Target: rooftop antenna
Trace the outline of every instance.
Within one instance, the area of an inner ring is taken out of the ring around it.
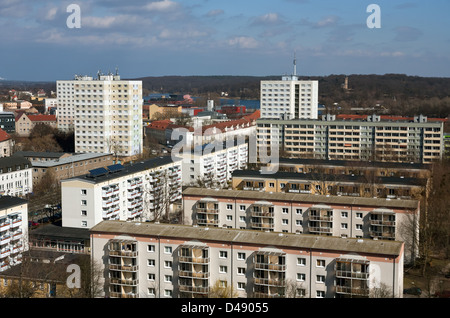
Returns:
[[[297,70],[296,57],[296,53],[294,50],[294,58],[293,62],[294,66],[294,71],[293,75],[296,76],[297,74]]]

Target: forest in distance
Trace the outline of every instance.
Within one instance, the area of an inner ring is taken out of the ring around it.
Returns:
[[[450,115],[450,78],[410,76],[404,74],[364,75],[341,75],[315,76],[299,76],[300,79],[319,80],[319,103],[326,107],[326,112],[334,114],[343,113],[355,113],[355,109],[361,113],[379,113],[403,116],[410,116],[421,114],[430,117],[444,118]],[[214,76],[152,76],[128,79],[142,80],[143,84],[143,96],[154,93],[187,94],[198,97],[220,98],[222,92],[227,93],[229,98],[240,99],[260,99],[260,80],[277,80],[282,76],[237,76],[219,75]],[[26,90],[37,90],[41,88],[48,92],[56,90],[56,82],[38,82],[0,81],[0,90],[3,95],[7,89]],[[346,76],[348,80],[348,88],[344,87]]]

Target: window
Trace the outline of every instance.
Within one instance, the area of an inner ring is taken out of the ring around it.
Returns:
[[[164,296],[167,297],[172,297],[172,290],[166,290],[168,289],[164,290]]]
[[[87,227],[87,221],[82,221],[81,224],[82,227]]]
[[[296,210],[296,214],[301,215],[302,213],[302,209],[297,208]]]
[[[288,219],[282,219],[282,225],[288,225]]]
[[[87,200],[81,200],[81,204],[82,206],[86,206],[87,204]]]
[[[154,281],[155,279],[155,274],[153,273],[148,273],[148,280],[150,281]]]
[[[240,290],[245,290],[245,286],[246,286],[244,282],[238,282],[237,285],[237,289]]]
[[[246,269],[243,267],[238,267],[237,270],[237,274],[240,275],[245,275]]]
[[[222,266],[224,265],[220,266],[219,267],[219,272],[222,273],[227,273],[227,266]]]
[[[306,265],[306,258],[297,258],[297,265],[304,266]]]
[[[155,252],[155,245],[148,245],[147,247],[147,251],[150,252]]]
[[[305,281],[306,277],[306,274],[302,273],[297,273],[297,281]]]
[[[148,295],[150,296],[154,296],[155,294],[155,288],[148,288]]]
[[[356,214],[356,218],[361,219],[363,218],[363,214],[361,212],[357,212]]]
[[[341,212],[341,217],[343,218],[347,218],[348,216],[348,212],[344,211]]]
[[[282,208],[282,212],[283,214],[287,214],[288,212],[288,208]]]
[[[164,277],[164,281],[167,282],[172,282],[172,275],[165,275]]]
[[[246,256],[246,254],[242,252],[238,252],[237,255],[237,259],[240,260],[245,260]]]
[[[86,195],[87,194],[87,190],[85,189],[81,189],[81,193],[82,195]]]
[[[240,205],[240,211],[245,211],[246,207],[245,209],[245,205]]]
[[[164,267],[167,268],[171,268],[172,266],[172,261],[165,261],[164,263]]]
[[[319,283],[324,283],[325,281],[325,276],[323,275],[317,275],[316,278],[316,282]]]
[[[147,265],[150,266],[155,266],[155,260],[153,259],[148,259],[147,261]]]
[[[356,230],[362,230],[362,224],[356,224]]]
[[[164,251],[164,253],[168,254],[172,254],[172,247],[170,246],[165,246]]]
[[[325,267],[325,260],[316,260],[316,266],[319,267]]]
[[[81,216],[87,216],[87,211],[86,210],[82,210],[81,212]]]
[[[306,290],[303,288],[298,288],[296,291],[297,296],[300,297],[305,297],[306,295]]]
[[[219,253],[219,257],[222,258],[227,258],[227,251],[220,251]]]
[[[323,291],[316,291],[316,297],[319,298],[324,298],[325,296],[325,292]]]
[[[232,204],[227,204],[227,210],[232,210]]]
[[[348,224],[346,223],[341,223],[341,229],[347,229],[348,228]]]

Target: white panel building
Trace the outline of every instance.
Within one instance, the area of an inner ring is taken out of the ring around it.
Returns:
[[[181,161],[173,161],[171,157],[160,157],[124,166],[120,165],[114,165],[92,170],[89,174],[61,181],[62,201],[62,226],[74,228],[89,228],[104,220],[115,220],[142,221],[158,219],[165,216],[165,213],[173,208],[173,203],[181,198]]]
[[[75,152],[96,152],[113,153],[119,156],[133,156],[141,153],[143,147],[142,110],[143,101],[142,96],[142,81],[135,81],[121,80],[119,75],[113,74],[104,75],[99,73],[97,78],[86,76],[75,76],[74,80],[57,81],[58,117],[58,129],[66,131],[75,130]]]
[[[7,196],[1,196],[0,199],[0,271],[4,271],[13,266],[21,263],[22,259],[22,252],[28,250],[28,243],[27,238],[28,234],[28,202],[25,200],[17,197]]]
[[[282,76],[281,80],[271,80],[261,81],[260,88],[260,100],[261,118],[284,119],[318,119],[318,80],[300,80],[296,73],[296,61],[294,58],[294,71],[293,75]]]
[[[248,143],[232,141],[233,142],[219,142],[198,146],[191,151],[181,152],[178,156],[182,158],[182,175],[183,185],[201,185],[210,187],[214,186],[224,187],[227,183],[231,181],[233,171],[246,168],[248,163],[249,148]]]
[[[92,260],[100,265],[103,272],[101,283],[105,297],[116,298],[189,298],[214,297],[214,286],[228,287],[235,293],[234,297],[269,298],[335,298],[374,297],[382,293],[388,297],[401,298],[403,290],[403,243],[396,241],[383,241],[349,238],[231,229],[196,227],[172,224],[166,224],[104,221],[91,228]]]

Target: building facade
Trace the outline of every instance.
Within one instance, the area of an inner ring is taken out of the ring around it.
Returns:
[[[144,221],[164,218],[173,209],[173,205],[176,201],[181,199],[181,162],[173,160],[169,157],[161,157],[123,166],[119,164],[93,170],[88,174],[61,181],[62,211],[62,227],[85,228],[90,228],[103,220],[131,220]]]
[[[36,185],[41,181],[46,174],[51,174],[58,183],[59,181],[77,176],[88,174],[90,170],[100,168],[114,164],[114,159],[112,154],[98,153],[93,153],[79,154],[75,153],[65,157],[52,160],[32,161],[33,177],[33,184]]]
[[[35,115],[31,114],[21,113],[16,119],[16,132],[19,136],[24,137],[28,137],[35,126],[38,125],[43,124],[51,127],[56,128],[57,124],[57,117],[54,115]]]
[[[25,200],[17,197],[7,196],[1,196],[0,199],[0,271],[4,271],[22,262],[22,252],[28,250],[28,243],[27,239],[28,231],[28,202]]]
[[[430,182],[425,178],[409,178],[393,176],[351,175],[327,173],[317,172],[303,173],[283,171],[270,174],[263,173],[255,170],[237,170],[233,172],[232,183],[233,190],[252,190],[281,193],[296,193],[324,195],[332,195],[356,197],[421,200],[427,197],[429,190],[428,183]]]
[[[261,118],[284,119],[284,120],[295,119],[318,119],[318,80],[301,80],[295,75],[291,76],[283,76],[281,80],[267,80],[261,81],[260,87],[261,95],[260,100]]]
[[[143,143],[142,114],[142,81],[135,81],[121,80],[119,75],[105,75],[99,74],[97,78],[85,76],[75,76],[75,80],[57,81],[58,115],[58,128],[62,130],[75,130],[75,151],[85,153],[98,152],[107,153],[113,153],[117,156],[131,157],[142,153]]]
[[[444,125],[442,121],[433,121],[421,116],[417,116],[412,119],[407,118],[391,120],[378,115],[366,116],[364,120],[338,119],[333,115],[324,115],[321,120],[279,120],[261,119],[257,121],[257,141],[259,150],[275,149],[290,157],[312,158],[337,160],[390,161],[428,163],[442,158],[444,152],[443,139]]]
[[[33,187],[32,170],[31,163],[25,158],[12,156],[10,157],[6,157],[0,158],[0,195],[19,196],[25,196],[25,195],[33,192]]]
[[[249,148],[248,143],[244,142],[240,143],[235,141],[231,142],[220,142],[199,146],[192,150],[188,149],[176,155],[182,158],[183,169],[182,176],[183,185],[197,185],[211,187],[211,186],[224,187],[228,185],[232,179],[232,174],[235,170],[246,169],[248,162]]]
[[[209,227],[233,228],[277,232],[307,234],[328,236],[386,240],[395,240],[404,241],[407,256],[415,254],[417,249],[418,225],[420,214],[420,205],[418,200],[395,200],[372,198],[363,198],[302,194],[231,190],[217,191],[209,189],[186,188],[183,192],[183,219],[185,224]]]
[[[258,232],[245,230],[196,227],[168,224],[118,222],[104,221],[91,228],[92,260],[102,265],[104,295],[113,298],[200,298],[213,297],[218,288],[231,287],[236,297],[268,298],[293,297],[316,298],[375,297],[381,290],[389,297],[402,297],[403,287],[403,243],[394,241],[382,241],[277,233]]]

